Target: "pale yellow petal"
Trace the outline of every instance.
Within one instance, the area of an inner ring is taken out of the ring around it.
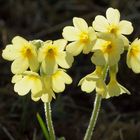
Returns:
[[[41,80],[42,79],[37,78],[39,79],[35,79],[33,82],[31,91],[33,95],[40,96],[41,94],[42,89],[43,91],[43,86]]]
[[[73,56],[77,56],[78,55],[82,52],[83,48],[83,44],[82,44],[78,42],[73,42],[69,44],[68,44],[66,48],[66,51],[73,55]]]
[[[34,97],[31,93],[31,99],[36,102],[40,100],[40,97]]]
[[[11,69],[12,73],[17,74],[18,74],[22,73],[26,71],[29,65],[28,60],[24,58],[20,57],[21,58],[17,58],[16,61],[15,59],[11,66]]]
[[[32,56],[29,60],[28,58],[29,64],[29,66],[32,71],[37,71],[39,67],[39,62],[38,61],[37,54],[36,56]]]
[[[83,32],[87,32],[88,30],[88,25],[84,19],[76,17],[73,18],[73,23],[76,28]]]
[[[95,19],[92,24],[93,28],[97,31],[103,32],[107,32],[108,30],[109,25],[107,19],[103,16],[99,15],[95,17]]]
[[[63,33],[62,34],[64,38],[65,39],[69,41],[75,41],[79,39],[79,35],[80,33],[77,29],[72,26],[67,26],[63,29]]]
[[[72,79],[68,74],[63,71],[61,71],[62,75],[62,77],[65,83],[67,84],[71,84],[72,83]]]
[[[4,49],[2,53],[2,57],[7,60],[12,61],[18,57],[19,55],[19,53],[18,53],[16,48],[12,45],[7,45],[5,49]]]
[[[52,79],[52,87],[53,89],[56,93],[63,92],[65,88],[65,86],[64,82],[63,77],[60,76],[62,75],[56,75],[58,76],[53,76]]]
[[[119,29],[122,34],[127,35],[131,34],[133,31],[133,27],[131,22],[124,20],[122,20],[119,24]]]
[[[94,27],[89,27],[88,30],[89,37],[90,41],[95,41],[97,38],[97,36],[94,29],[92,28]]]
[[[81,90],[85,92],[90,93],[96,88],[96,82],[91,80],[87,80],[86,77],[81,84]]]
[[[12,78],[12,83],[16,83],[22,79],[22,75],[14,75]]]
[[[55,60],[53,59],[47,59],[43,61],[41,65],[41,68],[43,72],[44,73],[49,75],[52,74],[57,70],[58,66]]]
[[[18,36],[17,36],[13,38],[12,41],[13,45],[18,46],[19,47],[23,45],[28,44],[28,41],[22,37]]]
[[[69,53],[62,51],[64,52],[60,52],[56,58],[56,61],[58,65],[59,65],[63,68],[70,68],[71,67],[74,60],[73,56]]]
[[[133,55],[130,59],[130,63],[132,70],[136,73],[140,73],[140,61],[137,57],[133,57]]]
[[[53,42],[54,47],[55,46],[60,50],[58,51],[63,51],[65,49],[67,42],[65,39],[60,39]]]
[[[106,12],[106,15],[108,22],[112,24],[112,23],[116,25],[119,23],[120,19],[120,13],[117,9],[109,8],[108,8]]]
[[[31,81],[27,78],[29,77],[24,77],[24,78],[17,82],[14,87],[14,91],[18,93],[19,95],[23,96],[27,94],[28,94],[28,93],[31,89],[32,82],[31,84]]]
[[[106,62],[103,52],[99,50],[96,50],[94,54],[92,55],[91,59],[92,63],[98,66],[102,66],[106,64]]]

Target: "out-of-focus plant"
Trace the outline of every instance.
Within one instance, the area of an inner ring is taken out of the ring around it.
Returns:
[[[50,104],[53,97],[55,100],[55,93],[59,93],[65,91],[65,84],[72,84],[72,78],[67,74],[65,69],[69,69],[72,65],[75,56],[79,55],[81,52],[85,54],[92,52],[93,54],[91,58],[92,63],[96,66],[95,70],[81,79],[78,85],[81,86],[81,90],[87,93],[92,93],[95,89],[96,93],[96,97],[94,102],[94,106],[93,110],[87,130],[85,135],[84,140],[90,140],[97,120],[99,111],[101,104],[101,99],[107,99],[114,96],[118,96],[124,93],[130,94],[130,92],[117,81],[118,63],[124,51],[128,51],[127,56],[127,63],[128,67],[132,69],[136,73],[140,73],[140,40],[136,39],[131,43],[125,35],[130,35],[133,31],[133,27],[131,22],[124,20],[120,20],[120,12],[116,9],[108,8],[106,12],[106,17],[100,15],[96,16],[93,22],[92,26],[88,26],[88,25],[84,19],[76,17],[73,18],[73,26],[68,26],[64,27],[62,35],[63,35],[64,39],[59,39],[54,41],[48,40],[44,42],[40,40],[27,41],[23,38],[19,36],[13,37],[12,44],[5,46],[7,47],[3,50],[2,57],[5,59],[13,62],[11,66],[11,70],[14,75],[12,79],[12,83],[14,83],[14,89],[18,94],[22,96],[28,94],[30,91],[32,100],[37,101],[41,99],[44,103],[44,107],[48,130],[45,127],[41,117],[37,115],[38,120],[41,126],[46,139],[55,140],[56,138],[53,126],[52,118],[51,113],[51,106]],[[108,72],[110,80],[108,84],[106,84],[106,79]]]

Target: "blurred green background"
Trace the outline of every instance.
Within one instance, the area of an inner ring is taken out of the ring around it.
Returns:
[[[129,38],[131,42],[137,37],[139,37],[140,31],[140,0],[0,0],[0,52],[5,48],[6,44],[10,43],[12,38],[17,35],[23,36],[25,38],[30,40],[35,39],[39,39],[46,40],[62,38],[62,28],[67,25],[72,25],[72,18],[75,16],[84,18],[90,26],[96,15],[101,14],[105,15],[105,12],[108,7],[118,8],[120,10],[122,19],[130,20],[135,28],[133,33]],[[94,140],[140,140],[140,74],[134,74],[126,65],[125,58],[126,54],[124,54],[119,64],[118,81],[128,89],[129,89],[132,95],[125,95],[107,100],[103,100],[102,106],[93,139]],[[43,104],[41,101],[36,103],[30,100],[30,94],[25,97],[19,97],[13,90],[13,86],[11,83],[11,79],[12,75],[10,71],[10,63],[4,60],[0,56],[0,131],[0,140],[44,140],[44,138],[36,118],[36,114],[38,111],[44,120]],[[53,100],[52,104],[54,125],[57,137],[65,136],[67,140],[81,140],[86,130],[91,112],[92,111],[95,94],[84,94],[77,85],[79,80],[87,74],[93,71],[94,67],[90,61],[90,55],[80,55],[75,57],[75,61],[72,67],[68,72],[73,79],[73,85],[67,86],[65,92],[57,96],[57,100]]]

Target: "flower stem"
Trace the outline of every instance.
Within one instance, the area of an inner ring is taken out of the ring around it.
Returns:
[[[94,102],[94,106],[90,120],[88,127],[86,131],[86,133],[84,139],[85,140],[91,140],[91,139],[93,132],[94,129],[97,121],[98,115],[100,110],[101,102],[102,99],[101,94],[100,96],[97,92],[96,94],[95,101]],[[108,67],[107,65],[104,69],[103,74],[103,78],[105,81],[106,77],[108,71]]]
[[[50,136],[50,140],[55,140],[55,134],[53,125],[51,111],[51,107],[50,103],[44,103],[44,107],[46,120],[48,129]]]

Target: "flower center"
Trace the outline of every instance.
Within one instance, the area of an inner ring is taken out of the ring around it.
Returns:
[[[118,27],[115,25],[113,24],[109,26],[108,31],[109,33],[116,34],[118,30]]]
[[[32,51],[31,48],[30,48],[26,46],[22,48],[24,49],[21,50],[21,52],[23,56],[24,57],[28,58],[32,57],[33,53],[32,55]]]
[[[138,55],[140,50],[139,49],[137,46],[133,46],[131,50],[130,51],[130,55],[133,56],[137,56]]]
[[[87,33],[84,32],[80,34],[80,42],[85,43],[85,44],[89,42],[89,37]]]
[[[46,56],[50,58],[54,58],[57,54],[57,49],[55,48],[49,48],[47,51]]]
[[[103,52],[106,53],[110,53],[111,52],[113,47],[110,41],[106,41],[104,44],[103,48]]]

